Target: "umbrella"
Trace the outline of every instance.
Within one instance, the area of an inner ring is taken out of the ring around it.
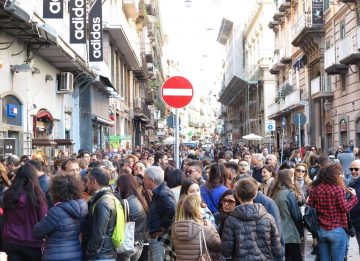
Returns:
[[[247,140],[262,140],[262,137],[252,133],[249,134],[241,137],[244,139]]]

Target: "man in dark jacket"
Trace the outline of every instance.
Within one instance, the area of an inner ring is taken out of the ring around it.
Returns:
[[[257,192],[254,199],[253,200],[254,203],[259,203],[263,205],[268,213],[272,215],[274,219],[280,236],[280,240],[282,247],[282,257],[280,258],[275,258],[276,261],[280,261],[284,259],[285,255],[285,242],[283,233],[282,228],[281,218],[279,210],[274,200],[266,196],[258,190]],[[258,188],[258,184],[257,181],[253,178],[249,176],[244,176],[240,178],[243,179],[247,179],[251,180]]]
[[[94,168],[88,173],[86,186],[91,196],[88,202],[88,214],[86,218],[85,230],[83,231],[82,244],[85,256],[85,260],[100,260],[115,261],[117,254],[112,242],[112,235],[114,230],[116,219],[116,210],[115,206],[114,195],[109,186],[110,175],[104,168]]]
[[[359,159],[351,162],[350,169],[352,176],[352,180],[349,185],[349,187],[354,188],[356,192],[357,195],[360,195],[360,161]],[[360,203],[358,203],[351,209],[350,214],[350,220],[356,232],[356,238],[358,243],[359,249],[359,254],[360,252]]]
[[[226,220],[222,234],[221,252],[224,257],[232,257],[232,260],[240,261],[243,260],[273,260],[275,259],[280,260],[282,256],[282,249],[278,231],[273,216],[267,212],[265,208],[262,204],[252,202],[257,192],[258,186],[250,179],[241,179],[236,186],[236,196],[241,204],[234,209]]]
[[[145,170],[144,180],[144,184],[146,188],[152,190],[153,194],[152,200],[149,207],[148,220],[148,230],[150,234],[149,251],[149,260],[164,260],[164,250],[162,246],[158,241],[158,237],[162,236],[163,234],[171,225],[175,214],[176,204],[175,196],[164,181],[164,172],[161,167],[153,166]]]

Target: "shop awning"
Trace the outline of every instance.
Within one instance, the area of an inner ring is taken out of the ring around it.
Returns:
[[[57,144],[57,146],[71,146],[75,144],[75,142],[73,140],[69,139],[54,139],[54,140]]]
[[[56,147],[57,143],[54,140],[50,139],[32,139],[32,145],[34,146],[45,147],[49,146],[50,147]]]
[[[38,119],[42,118],[46,118],[47,120],[52,122],[54,120],[53,117],[50,112],[49,112],[45,109],[40,109],[37,114],[36,116]]]
[[[118,95],[113,85],[107,76],[99,75],[93,80],[93,83],[98,89],[101,92],[109,98]]]
[[[93,121],[100,123],[104,125],[106,125],[110,126],[114,125],[114,122],[110,121],[107,120],[97,116],[96,115],[93,119]]]
[[[70,72],[83,72],[93,77],[95,76],[94,72],[89,67],[87,63],[79,53],[79,51],[70,46],[58,33],[58,32],[43,20],[36,15],[30,15],[30,20],[20,18],[22,13],[15,9],[4,10],[4,6],[5,0],[0,0],[0,5],[1,29],[13,36],[14,36],[14,41],[19,40],[26,43],[27,47],[36,50],[36,54],[40,56],[60,70]]]

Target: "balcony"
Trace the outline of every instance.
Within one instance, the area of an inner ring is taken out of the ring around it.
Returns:
[[[278,30],[279,24],[279,22],[274,20],[273,20],[269,22],[268,26],[269,28],[274,30]]]
[[[280,104],[278,103],[275,103],[271,104],[268,108],[267,115],[268,113],[269,118],[272,118],[269,116],[273,116],[277,114],[278,112],[279,114],[280,108]]]
[[[280,100],[279,109],[279,111],[289,110],[296,106],[301,100],[300,89],[298,89],[289,94],[290,95],[285,96],[285,98]]]
[[[285,64],[281,63],[280,58],[280,53],[279,51],[275,53],[275,57],[274,58],[273,63],[269,71],[272,74],[278,74],[285,66]]]
[[[299,47],[304,43],[309,41],[313,41],[316,37],[319,41],[323,33],[324,35],[323,21],[316,24],[314,23],[313,22],[311,13],[305,13],[300,16],[295,24],[292,28],[292,43],[295,47]]]
[[[154,103],[154,93],[151,89],[147,89],[145,92],[145,104],[148,105],[153,105]]]
[[[279,51],[280,53],[280,62],[283,64],[288,64],[292,62],[291,53],[290,55],[290,50],[286,49],[283,45],[283,47],[281,47]]]
[[[284,19],[285,13],[284,12],[276,12],[273,17],[274,22],[275,21],[280,21],[283,17]]]
[[[316,99],[326,98],[327,99],[332,99],[334,95],[331,86],[331,76],[321,76],[317,77],[311,81],[311,98],[315,100]]]
[[[124,0],[122,1],[123,5],[123,9],[125,14],[126,15],[128,19],[129,18],[135,19],[138,15],[138,1],[134,0]]]
[[[104,5],[103,9],[103,13],[108,15],[103,16],[104,31],[107,31],[111,36],[117,46],[122,52],[126,61],[132,70],[141,70],[140,44],[139,46],[140,38],[136,31],[135,26],[130,24],[127,19],[125,15],[121,11],[119,14],[118,10],[121,10],[121,4],[118,3],[117,5]],[[131,2],[129,1],[123,1],[126,2]]]
[[[333,46],[331,47],[325,51],[324,68],[326,73],[329,75],[342,74],[346,73],[348,66],[340,63],[337,59],[335,50],[335,46]]]
[[[358,50],[360,46],[360,27],[356,27],[356,37],[351,36],[351,35],[347,36],[339,41],[339,59],[340,63],[348,65],[351,64],[359,64],[360,62],[360,53]]]
[[[291,0],[279,0],[278,2],[279,10],[280,12],[284,12],[290,9],[291,7]]]

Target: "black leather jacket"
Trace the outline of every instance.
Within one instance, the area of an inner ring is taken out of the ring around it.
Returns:
[[[115,225],[116,215],[115,203],[113,199],[107,195],[114,195],[110,188],[102,188],[91,197],[88,202],[88,213],[82,239],[82,247],[85,253],[84,260],[109,259],[116,259],[116,251],[112,243],[112,239],[111,239]]]

